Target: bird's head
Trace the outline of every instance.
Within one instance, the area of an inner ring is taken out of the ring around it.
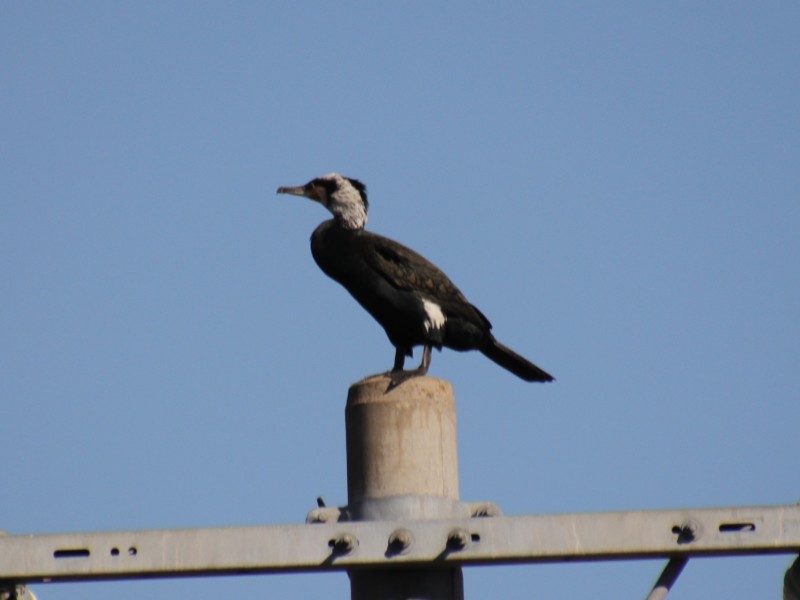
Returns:
[[[345,177],[336,173],[331,173],[314,179],[302,186],[278,188],[277,193],[281,193],[305,197],[320,203],[330,211],[341,225],[350,229],[359,229],[364,227],[367,219],[368,203],[366,187],[363,183],[355,179]]]

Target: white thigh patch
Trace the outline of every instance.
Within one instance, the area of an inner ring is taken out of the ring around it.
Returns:
[[[426,319],[424,325],[426,333],[432,330],[439,330],[444,326],[446,319],[439,305],[431,301],[423,299],[423,307],[426,314]]]

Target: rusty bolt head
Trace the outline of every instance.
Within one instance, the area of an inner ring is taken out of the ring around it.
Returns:
[[[353,551],[358,543],[356,538],[349,534],[343,534],[332,540],[328,543],[336,554],[347,554]]]
[[[467,531],[462,529],[457,529],[450,532],[447,539],[447,549],[457,551],[462,550],[469,544],[471,537]]]
[[[397,554],[401,553],[409,548],[413,541],[413,537],[410,531],[406,529],[397,529],[390,534],[388,541],[388,548],[391,554]]]
[[[702,528],[699,523],[691,519],[688,519],[678,526],[673,527],[672,532],[677,535],[677,544],[685,544],[693,542],[702,536]]]

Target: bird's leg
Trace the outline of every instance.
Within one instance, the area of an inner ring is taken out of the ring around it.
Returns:
[[[422,376],[426,374],[430,365],[432,349],[430,345],[426,344],[423,348],[422,360],[418,368],[410,370],[403,370],[405,354],[399,350],[396,352],[395,364],[393,370],[387,374],[393,380],[390,387],[393,388],[410,379],[418,376]]]
[[[423,349],[423,354],[422,359],[420,365],[414,372],[418,375],[423,375],[427,374],[428,369],[430,365],[432,352],[432,346],[426,344]]]
[[[405,352],[401,349],[397,347],[394,363],[392,370],[394,372],[403,371],[405,360]]]
[[[394,363],[391,370],[366,377],[365,379],[381,376],[390,378],[392,382],[389,387],[390,390],[409,378],[403,368],[405,363],[406,351],[398,347],[396,351]]]

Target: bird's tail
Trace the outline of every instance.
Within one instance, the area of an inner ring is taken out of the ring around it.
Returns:
[[[526,381],[533,382],[549,382],[555,380],[552,376],[534,364],[496,340],[492,338],[492,340],[479,350],[486,356],[497,364]]]

